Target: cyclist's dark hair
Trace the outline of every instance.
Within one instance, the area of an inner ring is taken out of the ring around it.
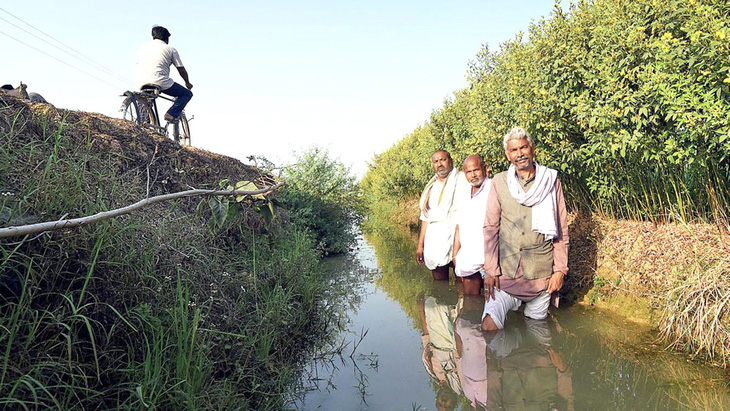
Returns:
[[[171,34],[170,33],[165,27],[159,26],[154,26],[151,33],[153,39],[159,39],[163,41],[168,41],[169,38]]]

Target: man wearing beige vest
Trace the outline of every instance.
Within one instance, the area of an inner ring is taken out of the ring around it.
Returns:
[[[569,239],[566,207],[561,183],[556,171],[534,162],[535,145],[530,135],[523,128],[515,127],[505,135],[503,142],[506,156],[511,164],[507,171],[497,174],[493,179],[488,199],[484,230],[485,252],[485,272],[484,287],[485,303],[481,326],[483,331],[492,331],[504,328],[504,321],[508,312],[516,310],[525,302],[524,316],[534,319],[546,319],[552,293],[560,290],[567,271]]]

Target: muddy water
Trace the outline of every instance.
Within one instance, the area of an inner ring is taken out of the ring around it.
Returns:
[[[614,318],[608,313],[582,307],[560,308],[544,321],[527,320],[521,312],[511,313],[503,331],[493,334],[482,333],[478,328],[484,299],[461,296],[457,284],[432,281],[427,270],[414,264],[415,243],[412,238],[395,229],[373,232],[362,239],[355,258],[334,260],[333,267],[343,273],[352,288],[352,296],[343,303],[342,330],[328,351],[313,362],[303,382],[309,391],[295,406],[300,409],[313,410],[610,410],[730,410],[730,378],[722,372],[709,366],[689,361],[685,356],[664,350],[651,330]]]

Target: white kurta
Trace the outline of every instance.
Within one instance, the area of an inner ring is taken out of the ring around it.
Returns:
[[[428,183],[421,197],[420,204],[421,213],[419,219],[428,223],[424,240],[424,263],[431,270],[441,266],[445,266],[451,262],[451,255],[455,225],[454,215],[458,207],[457,192],[461,190],[466,182],[464,174],[453,169],[444,182],[440,182],[435,175]]]
[[[456,262],[454,271],[457,276],[469,276],[479,271],[482,267],[484,263],[484,240],[483,229],[486,213],[487,202],[491,184],[491,179],[486,179],[475,195],[471,196],[471,185],[459,195],[465,196],[459,202],[460,206],[456,218],[459,230],[460,248],[456,256]]]

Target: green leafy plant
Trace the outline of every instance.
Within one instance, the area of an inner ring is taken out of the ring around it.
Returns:
[[[308,229],[319,243],[322,250],[326,253],[344,253],[353,246],[362,211],[360,190],[355,177],[338,159],[331,158],[326,150],[314,147],[307,150],[297,156],[296,163],[284,169],[282,177],[286,184],[279,197],[280,204],[287,209],[293,222]]]

